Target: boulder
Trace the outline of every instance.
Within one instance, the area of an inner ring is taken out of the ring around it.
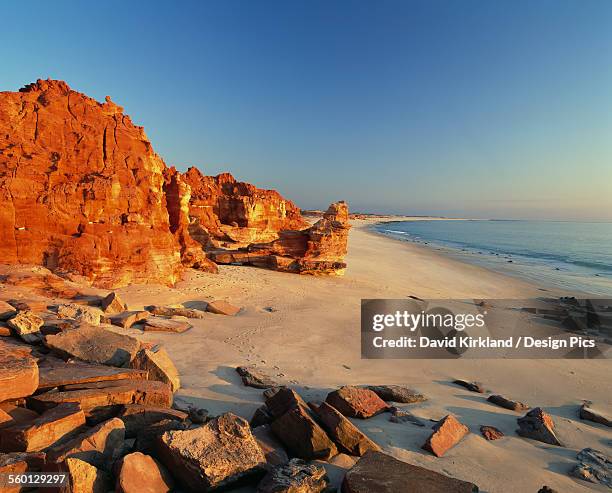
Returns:
[[[338,453],[336,446],[325,432],[311,416],[306,407],[299,405],[287,411],[272,422],[271,428],[274,433],[285,446],[293,456],[306,460],[319,459],[327,460]]]
[[[149,426],[142,428],[137,431],[133,448],[134,451],[138,451],[147,455],[158,457],[159,442],[164,434],[169,431],[180,431],[190,429],[190,423],[187,421],[178,421],[174,419],[164,419],[151,423]]]
[[[338,446],[343,451],[350,455],[357,456],[361,456],[370,450],[381,451],[380,447],[370,439],[338,411],[326,402],[318,406],[312,406],[315,410],[323,427]]]
[[[578,464],[570,471],[570,475],[591,483],[601,485],[612,489],[612,458],[597,450],[591,448],[587,448],[582,450],[577,454]]]
[[[0,402],[8,400],[18,399],[29,396],[37,389],[39,380],[39,373],[37,363],[26,350],[17,349],[5,343],[0,341]]]
[[[252,429],[252,433],[265,456],[268,468],[271,467],[287,463],[289,458],[283,446],[274,435],[269,425],[263,425]]]
[[[480,431],[482,435],[485,439],[490,441],[499,439],[504,437],[504,434],[498,429],[492,426],[481,426]]]
[[[309,464],[300,459],[291,459],[288,463],[274,467],[270,470],[259,484],[257,488],[257,493],[320,493],[327,490],[329,482],[325,469],[319,465]]]
[[[612,416],[604,411],[593,407],[591,403],[584,403],[580,409],[579,415],[582,420],[587,420],[607,426],[612,428]]]
[[[85,324],[81,324],[78,328],[70,329],[54,335],[45,336],[44,341],[45,345],[65,358],[74,357],[85,361],[119,367],[127,366],[135,356],[140,347],[139,341],[126,335],[116,333],[106,329]]]
[[[43,319],[31,311],[19,311],[15,316],[8,320],[7,325],[25,342],[31,344],[39,343],[42,339],[42,334],[39,332],[44,323]]]
[[[517,401],[510,400],[500,395],[491,395],[486,399],[490,402],[496,405],[513,411],[522,412],[530,409],[530,406],[521,402]]]
[[[368,389],[349,386],[345,386],[337,390],[332,392],[327,395],[326,402],[346,416],[357,418],[366,419],[388,410],[389,406],[374,392]]]
[[[112,490],[113,484],[111,475],[107,472],[99,469],[85,461],[75,457],[70,457],[60,464],[53,467],[53,472],[63,472],[67,474],[68,480],[68,488],[65,488],[72,493],[107,493]]]
[[[473,392],[480,393],[484,393],[485,389],[484,388],[480,382],[471,382],[463,380],[454,380],[453,383],[457,385],[461,386]]]
[[[208,303],[206,310],[211,313],[223,315],[234,316],[240,312],[240,308],[233,305],[228,302],[221,300],[215,300]]]
[[[78,403],[62,403],[39,416],[29,422],[7,427],[0,430],[0,449],[5,452],[30,452],[41,451],[52,445],[67,435],[77,430],[85,424],[85,416]]]
[[[52,463],[60,463],[64,461],[68,458],[76,458],[84,461],[96,467],[107,471],[111,470],[113,463],[120,455],[123,448],[125,436],[125,428],[122,420],[117,418],[113,418],[103,422],[68,441],[50,449],[47,452],[47,462]]]
[[[39,363],[39,390],[70,385],[123,380],[131,380],[146,379],[148,374],[146,370],[140,370],[125,368],[110,367],[105,365],[88,363],[76,360],[66,362],[53,358],[46,358]]]
[[[551,416],[542,409],[540,408],[534,408],[523,417],[517,420],[519,427],[517,433],[521,436],[553,445],[563,446],[557,437],[554,430],[554,422]]]
[[[159,458],[185,487],[192,491],[207,491],[228,486],[245,477],[262,472],[266,461],[265,457],[252,434],[247,421],[230,413],[226,413],[202,426],[187,430],[169,431],[163,434],[159,443]]]
[[[114,314],[123,312],[128,310],[127,306],[119,296],[116,292],[110,292],[107,296],[102,299],[100,303],[101,309],[107,314]]]
[[[379,386],[368,386],[367,388],[377,394],[382,400],[391,402],[404,403],[412,403],[423,402],[427,400],[425,396],[410,388],[398,385],[381,385]]]
[[[122,313],[111,315],[110,320],[111,324],[117,326],[127,329],[131,328],[135,324],[147,319],[150,314],[148,311],[127,311]]]
[[[59,319],[71,319],[92,325],[100,325],[101,310],[97,308],[72,303],[70,304],[62,304],[57,307],[57,315]]]
[[[252,417],[250,421],[251,428],[254,428],[270,424],[274,418],[270,413],[266,405],[263,405],[257,408]]]
[[[286,387],[276,387],[268,389],[264,392],[265,403],[269,413],[272,417],[276,418],[281,416],[290,410],[300,406],[307,409],[307,405],[300,395],[296,392]]]
[[[437,457],[442,457],[446,452],[457,444],[469,433],[469,429],[461,423],[452,415],[447,415],[434,426],[433,432],[422,447],[425,450],[429,451]]]
[[[188,418],[188,414],[182,411],[170,408],[158,407],[134,404],[126,404],[118,416],[124,422],[125,428],[125,433],[127,438],[135,438],[139,432],[155,424],[165,420],[173,420],[179,422],[185,422]]]
[[[475,484],[446,476],[430,470],[403,462],[381,452],[369,451],[346,473],[342,486],[342,493],[397,493],[401,492],[410,493],[475,493],[480,490]]]
[[[195,319],[201,319],[206,317],[206,313],[201,310],[191,308],[187,308],[180,306],[158,306],[153,305],[145,307],[147,308],[145,309],[154,315],[166,317],[183,317]]]
[[[169,385],[172,391],[175,392],[180,388],[180,379],[178,371],[166,351],[163,347],[157,346],[151,349],[141,349],[136,355],[131,364],[132,368],[148,372],[148,379],[151,380],[163,382]]]
[[[108,387],[58,392],[49,392],[33,396],[28,398],[28,406],[39,412],[43,412],[63,402],[78,402],[87,416],[94,415],[127,404],[134,404],[149,405],[159,407],[171,407],[173,396],[170,388],[167,384],[155,381],[139,380],[124,381],[114,385],[110,381]]]
[[[236,370],[240,376],[244,385],[260,389],[265,389],[279,386],[277,382],[276,382],[268,375],[265,372],[254,367],[238,366]]]
[[[0,321],[5,321],[11,318],[17,314],[17,310],[11,305],[4,301],[0,300]]]
[[[165,332],[182,333],[192,328],[191,324],[184,320],[176,319],[164,318],[157,316],[147,317],[144,323],[143,330],[147,332],[153,331],[158,332]]]
[[[117,493],[168,493],[174,488],[174,481],[164,466],[159,463],[152,457],[138,452],[134,452],[123,457],[116,466],[117,476],[115,491]]]

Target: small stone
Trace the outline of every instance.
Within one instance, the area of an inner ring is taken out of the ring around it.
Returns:
[[[38,316],[34,313],[30,311],[20,311],[12,318],[8,320],[7,325],[25,342],[29,344],[37,344],[43,339],[40,330],[44,323],[43,319]]]
[[[207,491],[228,486],[243,478],[262,472],[266,462],[264,455],[252,434],[247,421],[230,413],[226,413],[202,426],[187,430],[169,431],[163,434],[159,443],[159,457],[165,465],[186,488],[195,491]]]
[[[292,459],[286,464],[277,466],[270,470],[257,487],[257,493],[319,493],[324,492],[327,488],[329,483],[325,468],[314,464],[308,464],[300,459]]]
[[[382,385],[380,386],[368,386],[367,388],[377,394],[382,400],[387,401],[401,403],[412,403],[423,402],[427,400],[425,396],[414,390],[400,385]]]
[[[148,371],[148,380],[153,380],[163,382],[170,385],[172,392],[176,392],[180,387],[180,379],[178,371],[164,348],[158,346],[150,350],[148,349],[143,349],[138,352],[131,363],[131,367],[135,369]]]
[[[486,439],[490,441],[492,440],[496,440],[501,438],[505,435],[498,429],[492,426],[481,426],[480,429],[482,436]]]
[[[597,450],[590,448],[585,448],[577,454],[578,463],[570,473],[570,475],[595,484],[600,484],[612,489],[612,458]]]
[[[592,407],[592,404],[588,403],[584,403],[580,409],[580,419],[587,420],[604,425],[608,427],[612,427],[612,416],[605,412]]]
[[[110,292],[105,298],[103,298],[100,304],[103,311],[107,314],[114,314],[126,311],[128,310],[127,306],[121,299],[118,294],[114,292]]]
[[[278,383],[274,381],[271,377],[264,372],[254,367],[238,366],[236,370],[240,376],[244,385],[260,389],[265,389],[278,386]]]
[[[534,408],[523,417],[518,419],[519,428],[516,432],[521,436],[533,439],[541,442],[559,446],[563,446],[562,444],[556,436],[554,430],[554,423],[551,416],[542,409],[540,408]]]
[[[240,308],[233,305],[225,301],[221,300],[216,300],[208,303],[206,310],[211,313],[223,315],[234,316],[240,312]]]
[[[166,469],[152,457],[138,452],[134,452],[123,457],[118,463],[116,467],[117,470],[116,493],[167,493],[173,489],[174,483],[170,475]]]
[[[468,427],[459,422],[453,415],[447,415],[434,426],[434,431],[430,436],[422,447],[425,450],[429,451],[437,457],[442,457],[446,452],[457,444],[469,433]]]
[[[522,412],[530,409],[530,406],[521,402],[517,401],[510,400],[500,395],[490,395],[487,400],[492,403],[503,408],[508,409],[513,411]]]
[[[482,393],[486,392],[484,388],[480,382],[471,382],[463,380],[454,380],[453,383],[457,385],[461,386],[473,392]]]
[[[326,401],[345,416],[364,419],[369,418],[380,413],[388,410],[389,406],[373,391],[368,389],[349,386],[344,386],[338,390],[331,392],[327,395]]]

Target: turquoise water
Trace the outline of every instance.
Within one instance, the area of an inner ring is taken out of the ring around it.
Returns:
[[[397,239],[425,244],[438,248],[456,257],[513,275],[535,281],[540,284],[569,291],[605,296],[612,296],[612,223],[563,222],[553,221],[469,220],[424,220],[420,221],[402,221],[378,224],[374,228],[379,232]]]

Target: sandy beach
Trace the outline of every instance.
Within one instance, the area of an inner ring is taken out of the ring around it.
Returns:
[[[443,256],[430,248],[389,239],[368,230],[373,220],[354,220],[349,241],[348,268],[344,277],[317,277],[292,275],[252,267],[220,266],[220,275],[189,271],[184,280],[172,288],[154,285],[135,285],[117,290],[133,310],[147,305],[180,303],[197,308],[204,301],[223,298],[243,308],[235,318],[210,314],[204,319],[192,321],[194,328],[182,334],[145,333],[135,328],[128,332],[142,340],[164,344],[181,374],[182,387],[174,398],[179,405],[195,404],[215,414],[229,410],[248,419],[263,401],[261,391],[243,386],[234,369],[237,365],[252,364],[266,371],[281,383],[295,387],[307,400],[323,400],[329,391],[348,384],[402,384],[416,389],[428,397],[425,403],[407,405],[411,412],[424,420],[437,420],[451,412],[470,428],[471,434],[442,458],[437,458],[419,449],[431,431],[409,424],[393,424],[386,413],[365,421],[352,420],[388,453],[409,462],[478,484],[484,492],[536,491],[545,484],[562,492],[593,491],[593,487],[572,479],[566,474],[574,465],[577,451],[589,446],[610,453],[612,449],[612,433],[609,428],[576,418],[580,402],[588,399],[604,409],[612,404],[609,379],[612,362],[604,360],[364,360],[360,359],[359,319],[361,298],[525,298],[557,294],[543,288]],[[546,410],[553,416],[565,449],[518,437],[515,432],[517,413],[490,405],[484,397],[449,383],[456,378],[482,381],[487,389]],[[480,425],[493,425],[507,436],[490,443],[478,432]]]

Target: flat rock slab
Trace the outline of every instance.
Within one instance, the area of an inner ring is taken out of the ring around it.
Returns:
[[[193,319],[202,319],[206,317],[206,313],[201,310],[190,308],[186,308],[181,306],[177,307],[151,305],[146,307],[146,310],[153,314],[153,315],[169,317],[180,316]]]
[[[127,438],[135,438],[140,431],[164,420],[173,420],[179,422],[183,422],[187,420],[189,414],[175,409],[134,404],[126,404],[118,416],[124,422]]]
[[[44,341],[46,346],[55,351],[64,357],[74,357],[85,361],[120,367],[127,366],[135,356],[140,347],[139,341],[131,337],[98,327],[85,324],[81,324],[79,327],[61,332],[55,335],[46,335]]]
[[[332,406],[344,415],[348,417],[366,419],[388,410],[389,407],[376,393],[369,389],[349,386],[344,386],[338,390],[331,392],[327,395],[326,401]]]
[[[178,371],[164,348],[160,347],[150,349],[143,349],[138,352],[131,363],[132,368],[148,372],[148,380],[159,381],[168,384],[174,393],[180,388],[180,379]]]
[[[184,486],[193,491],[209,491],[230,485],[243,478],[262,471],[266,462],[264,455],[252,434],[247,421],[230,413],[226,413],[200,427],[188,430],[168,431],[162,435],[159,445],[159,457],[165,465]]]
[[[244,385],[260,389],[265,389],[279,386],[278,383],[275,381],[267,374],[265,372],[254,367],[240,366],[236,368],[237,373],[239,374]]]
[[[17,314],[17,310],[11,305],[4,301],[0,300],[0,321],[5,321]]]
[[[144,331],[170,332],[177,333],[182,333],[192,328],[192,326],[189,322],[182,320],[169,318],[165,318],[157,316],[153,316],[146,319],[143,328]]]
[[[67,435],[77,430],[85,424],[85,416],[79,405],[75,403],[63,403],[43,413],[33,421],[0,429],[0,449],[5,452],[29,452],[40,451],[54,444]]]
[[[605,425],[605,426],[612,427],[612,415],[602,410],[598,409],[587,403],[585,403],[581,406],[579,414],[581,419],[586,420]]]
[[[116,467],[117,471],[117,477],[115,493],[167,493],[173,489],[174,485],[174,481],[163,465],[156,461],[153,457],[138,452],[134,452],[123,457],[118,463]]]
[[[230,316],[234,316],[238,314],[241,308],[233,305],[228,302],[221,300],[215,300],[207,304],[206,310],[211,313]]]
[[[170,387],[162,382],[143,380],[134,380],[122,384],[100,388],[58,392],[48,392],[28,398],[28,406],[41,413],[63,402],[78,402],[87,416],[104,408],[111,406],[134,404],[148,405],[160,407],[170,407],[172,403],[172,393]]]
[[[468,427],[459,422],[453,415],[447,415],[434,426],[433,432],[422,447],[425,450],[429,451],[437,457],[442,457],[446,452],[457,444],[465,436],[469,433]]]
[[[474,493],[480,490],[475,484],[452,478],[430,470],[403,462],[381,452],[368,452],[347,472],[342,485],[342,493]]]
[[[591,448],[587,448],[580,451],[577,455],[578,463],[570,473],[573,476],[592,483],[606,486],[612,489],[612,458],[597,450]]]
[[[368,450],[381,451],[380,447],[370,439],[337,410],[324,401],[320,406],[313,406],[317,415],[324,428],[341,450],[353,456],[363,456]]]
[[[554,430],[554,421],[550,415],[540,408],[535,408],[527,413],[525,416],[517,420],[519,427],[517,433],[521,436],[553,445],[563,446],[557,437]]]
[[[120,456],[124,444],[125,434],[125,428],[122,420],[115,417],[88,430],[65,443],[53,448],[49,449],[47,453],[47,462],[54,463],[60,463],[71,457],[83,460],[94,466],[108,471],[112,466],[113,461]]]
[[[93,325],[99,325],[102,312],[100,309],[93,307],[72,303],[70,304],[62,304],[57,307],[57,316],[61,319],[71,319]]]
[[[147,319],[151,314],[147,311],[127,311],[111,316],[110,321],[112,325],[118,326],[127,329],[131,328],[135,324]]]
[[[520,412],[530,409],[530,406],[521,402],[508,399],[500,395],[491,395],[486,400],[496,405],[509,410]]]
[[[37,363],[26,350],[18,349],[13,346],[0,341],[0,402],[8,400],[19,399],[30,395],[38,388],[39,374]]]
[[[381,385],[379,386],[368,386],[367,388],[377,394],[382,400],[387,401],[401,403],[412,403],[423,402],[427,400],[425,396],[414,390],[400,385]]]
[[[95,364],[78,361],[65,362],[61,360],[52,361],[46,360],[39,365],[39,389],[47,389],[69,385],[132,379],[147,379],[147,372],[144,370],[111,367],[100,364]]]
[[[270,470],[259,484],[257,489],[257,493],[320,493],[325,491],[329,485],[329,481],[324,467],[314,464],[309,464],[300,459],[292,459],[286,464],[277,466]]]

